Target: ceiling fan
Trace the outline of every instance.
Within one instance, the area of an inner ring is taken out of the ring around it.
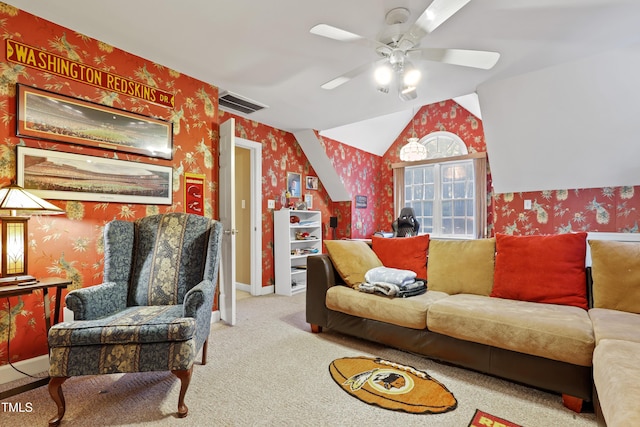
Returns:
[[[407,101],[417,98],[416,88],[421,77],[420,70],[415,67],[410,60],[424,60],[482,69],[490,69],[496,64],[500,56],[498,52],[472,50],[437,48],[418,48],[421,40],[460,10],[472,0],[433,0],[412,26],[404,33],[383,42],[370,39],[327,24],[319,24],[309,29],[312,34],[343,42],[360,44],[374,49],[382,58],[372,64],[366,63],[325,83],[320,87],[330,90],[338,87],[373,67],[378,90],[387,94],[391,85],[395,79],[400,99]],[[386,22],[390,25],[406,23],[410,13],[406,8],[399,7],[389,11],[386,16]]]

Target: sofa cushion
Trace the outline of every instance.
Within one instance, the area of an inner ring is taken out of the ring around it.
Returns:
[[[398,269],[414,271],[419,279],[427,279],[427,254],[430,240],[428,233],[420,236],[388,238],[377,236],[372,236],[372,248],[384,266]]]
[[[431,240],[429,248],[428,272],[429,278],[428,285],[429,289],[450,294],[467,293],[488,296],[491,292],[494,280],[495,238],[488,239],[466,240]]]
[[[626,242],[612,241],[590,240],[589,244],[591,249],[594,307],[626,311],[633,313],[640,313],[640,242]]]
[[[494,284],[491,296],[502,298],[543,303],[569,305],[587,309],[585,260],[586,254],[586,232],[554,235],[516,236],[500,234],[496,235],[496,254]]]
[[[593,324],[594,334],[597,346],[602,339],[614,339],[630,341],[634,341],[640,343],[640,315],[638,314],[615,310],[600,308],[593,308],[589,310],[589,315]]]
[[[346,240],[325,240],[325,245],[329,256],[335,268],[340,276],[347,285],[353,287],[361,283],[365,282],[365,273],[371,269],[377,267],[382,266],[383,264],[369,245],[362,241]]]
[[[640,411],[638,411],[638,403],[640,399],[640,366],[637,361],[640,356],[640,343],[617,340],[605,339],[599,343],[594,352],[593,359],[593,377],[603,415],[608,426],[640,426]]]
[[[390,298],[378,295],[364,293],[345,286],[333,286],[326,292],[326,306],[331,310],[355,316],[379,321],[413,329],[424,329],[426,325],[427,308],[431,304],[441,298],[447,298],[446,294],[440,292],[428,291],[424,294],[408,298]]]
[[[58,323],[50,329],[48,339],[50,347],[77,346],[113,344],[135,344],[185,341],[193,338],[195,330],[195,319],[183,317],[183,305],[163,305],[161,306],[138,306],[130,307],[113,315],[101,319]]]
[[[427,318],[427,326],[429,330],[456,338],[523,353],[583,366],[591,366],[594,338],[591,321],[587,311],[571,306],[537,303],[463,294],[458,294],[433,302],[429,307]]]

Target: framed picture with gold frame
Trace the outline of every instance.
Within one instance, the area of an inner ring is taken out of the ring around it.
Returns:
[[[173,171],[172,167],[71,153],[18,146],[16,157],[16,166],[17,184],[36,195],[45,199],[127,203],[172,205],[172,190]]]
[[[33,87],[17,84],[17,106],[16,135],[31,138],[43,139],[131,153],[170,160],[173,156],[173,127],[171,122],[117,109],[77,98],[73,98]]]

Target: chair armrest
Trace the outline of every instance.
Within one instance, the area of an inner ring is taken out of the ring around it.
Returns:
[[[187,292],[185,296],[183,305],[184,317],[190,317],[195,319],[196,323],[196,334],[197,348],[199,349],[209,335],[215,289],[214,283],[209,280],[204,280]]]
[[[65,300],[67,308],[74,312],[74,320],[92,320],[102,318],[113,314],[126,308],[127,304],[127,299],[128,285],[125,283],[107,282],[99,285],[74,290],[69,293]]]

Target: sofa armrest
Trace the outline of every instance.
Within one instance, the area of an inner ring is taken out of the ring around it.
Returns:
[[[340,280],[330,258],[327,254],[320,254],[307,257],[307,278],[306,301],[306,318],[307,322],[313,325],[321,327],[326,327],[328,310],[326,307],[326,293],[328,289],[339,284]]]
[[[66,297],[65,301],[67,308],[74,312],[74,320],[94,320],[108,316],[126,308],[127,304],[127,299],[128,285],[125,283],[107,282],[99,285],[82,288],[71,291]]]

